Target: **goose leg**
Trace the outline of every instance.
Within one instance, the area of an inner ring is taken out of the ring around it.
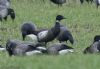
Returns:
[[[7,17],[8,16],[4,17],[4,20],[7,21]]]
[[[46,44],[47,46],[47,42],[45,42],[45,47],[47,47]]]
[[[0,15],[0,20],[2,23],[2,17]]]
[[[62,41],[59,41],[59,43],[62,43]]]

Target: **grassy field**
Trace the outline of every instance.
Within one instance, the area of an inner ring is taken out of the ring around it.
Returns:
[[[61,7],[59,7],[56,5],[52,3],[51,4],[49,0],[44,0],[47,2],[43,3],[42,0],[12,0],[11,7],[14,8],[16,14],[16,18],[14,22],[9,18],[8,17],[8,21],[6,21],[0,22],[0,40],[1,38],[0,44],[4,45],[4,47],[7,40],[8,39],[17,39],[22,40],[20,29],[20,28],[23,23],[24,22],[31,21],[36,24],[38,28],[49,28],[53,26],[55,22],[55,17],[59,14],[64,15],[67,19],[62,21],[62,24],[69,28],[72,33],[75,40],[75,44],[73,45],[72,46],[69,42],[68,44],[75,48],[75,53],[71,54],[68,54],[64,56],[49,56],[47,55],[22,57],[9,57],[7,53],[4,53],[0,52],[0,69],[99,69],[100,67],[100,57],[98,54],[92,55],[89,54],[85,55],[82,53],[85,48],[90,45],[93,41],[94,36],[100,34],[100,29],[99,31],[100,25],[100,8],[96,9],[96,7],[94,3],[93,4],[89,4],[85,3],[82,5],[77,1],[77,2],[74,0],[69,0],[70,2],[66,4],[65,4]],[[53,43],[55,42],[57,41],[53,41]],[[51,41],[49,44],[52,43]]]

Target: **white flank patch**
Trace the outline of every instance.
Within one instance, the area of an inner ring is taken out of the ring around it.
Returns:
[[[59,22],[59,20],[56,20],[56,22]]]
[[[38,38],[41,39],[45,38],[48,32],[48,30],[44,31],[43,31],[38,34]]]
[[[6,49],[4,48],[0,48],[0,51],[6,51]]]
[[[98,0],[99,5],[100,4],[100,0]]]
[[[59,53],[60,55],[64,55],[71,52],[71,53],[74,52],[73,49],[67,49],[59,51]]]
[[[37,47],[37,49],[43,50],[47,50],[46,49],[45,47]]]
[[[41,54],[43,53],[37,50],[33,50],[35,51],[26,52],[26,54],[27,56],[39,54]]]
[[[33,39],[31,40],[37,41],[37,36],[33,34],[30,34],[26,36],[26,40],[28,36],[30,38]]]

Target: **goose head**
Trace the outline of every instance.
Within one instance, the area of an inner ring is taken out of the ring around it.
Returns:
[[[61,15],[57,15],[56,17],[56,21],[60,21],[67,18],[65,18],[65,17]]]
[[[9,8],[8,9],[8,16],[9,14],[11,18],[14,22],[15,17],[15,13],[13,9]]]
[[[94,38],[94,42],[99,41],[100,39],[100,35],[96,35]]]

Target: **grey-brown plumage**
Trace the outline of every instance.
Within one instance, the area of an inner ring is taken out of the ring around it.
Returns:
[[[36,54],[40,53],[38,54],[46,53],[46,48],[44,48],[42,47],[41,49],[42,44],[39,43],[35,44],[31,43],[33,42],[24,42],[17,40],[8,40],[6,44],[6,49],[9,55],[10,56],[15,55],[13,56],[18,56],[31,55]]]
[[[66,0],[49,0],[55,4],[58,4],[58,6],[62,6],[62,4],[66,3]]]
[[[94,42],[99,41],[100,39],[100,35],[96,35],[95,37],[94,35]]]
[[[100,41],[96,41],[98,42],[94,42],[94,43],[89,46],[91,47],[87,47],[84,51],[84,54],[91,53],[91,54],[94,53],[99,53],[100,49]]]
[[[48,47],[47,49],[47,53],[52,55],[56,55],[59,54],[60,51],[65,50],[67,51],[64,53],[68,53],[68,51],[66,50],[73,50],[73,48],[69,46],[65,45],[67,44],[58,43],[56,44],[54,44]],[[61,54],[63,54],[62,52]],[[73,52],[74,51],[72,51],[72,52]]]
[[[0,7],[5,6],[3,7],[10,8],[10,0],[0,0]]]
[[[43,34],[40,34],[44,36],[36,36],[38,37],[38,41],[41,42],[45,42],[46,43],[53,40],[59,35],[60,31],[60,25],[61,27],[60,22],[61,20],[66,19],[65,17],[61,15],[57,15],[56,18],[55,26],[48,30],[45,30],[40,32],[39,31],[37,35],[40,33],[41,33]],[[42,33],[42,32],[43,32],[44,33]]]
[[[95,35],[94,37],[94,41],[93,42],[90,46],[85,49],[83,53],[86,53],[84,54],[89,53],[96,53],[100,52],[100,35]]]
[[[39,32],[37,36],[39,42],[45,42],[46,45],[48,41],[49,42],[55,39],[58,34],[59,34],[60,30],[60,23],[58,22],[56,22],[54,27],[51,28],[51,29]]]
[[[9,56],[16,55],[20,56],[25,55],[26,52],[31,51],[37,48],[33,46],[35,45],[28,43],[22,43],[21,41],[17,40],[8,40],[6,45],[6,49],[8,52]]]
[[[10,14],[11,19],[14,21],[15,17],[15,13],[13,9],[11,8],[7,8],[4,6],[1,7],[0,5],[0,21],[4,20],[2,19],[7,20],[7,18]]]
[[[34,33],[36,30],[37,29],[35,24],[31,22],[25,22],[21,27],[21,29],[23,40],[25,40],[26,35],[33,34],[34,34]]]
[[[11,18],[14,22],[15,16],[15,14],[14,9],[10,8],[10,0],[0,0],[0,21],[2,21],[2,19],[7,20],[7,16],[11,15],[10,16]]]
[[[57,40],[59,40],[61,42],[67,41],[66,42],[69,40],[71,43],[72,45],[74,42],[74,41],[73,37],[71,33],[65,26],[61,25],[60,28],[60,32],[58,36],[57,35]]]
[[[57,35],[57,40],[61,41],[60,42],[60,43],[64,41],[68,42],[67,41],[69,40],[73,45],[74,41],[73,37],[71,33],[68,29],[68,28],[62,25],[60,25],[60,32],[58,36]],[[61,20],[66,19],[65,17],[61,15],[57,15],[56,20],[57,22],[61,22]]]

